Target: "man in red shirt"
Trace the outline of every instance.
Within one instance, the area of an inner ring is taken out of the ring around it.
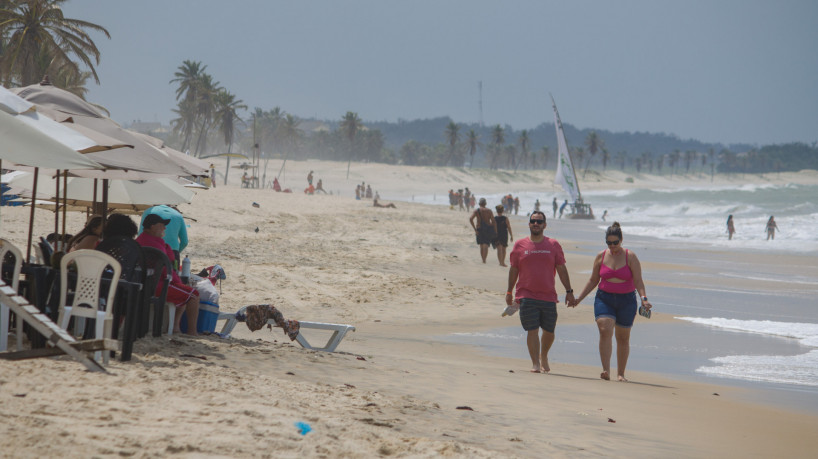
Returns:
[[[168,289],[166,301],[176,306],[176,310],[173,333],[181,333],[180,327],[182,313],[186,311],[188,324],[187,335],[197,335],[197,322],[199,310],[199,296],[197,290],[183,283],[175,270],[171,270],[172,279]],[[136,238],[136,242],[143,246],[152,247],[162,251],[167,255],[173,267],[175,256],[172,249],[164,240],[165,226],[170,223],[170,219],[164,219],[156,214],[148,214],[142,223],[144,231]]]
[[[514,300],[520,303],[520,318],[522,326],[527,332],[527,345],[532,362],[532,373],[549,372],[548,352],[555,339],[554,331],[557,319],[556,303],[558,299],[555,287],[555,272],[559,277],[566,291],[565,301],[568,306],[574,305],[574,298],[562,248],[556,240],[544,236],[543,232],[546,226],[546,217],[542,211],[534,211],[530,216],[529,224],[530,236],[516,241],[510,256],[510,264],[506,302],[510,306]],[[543,331],[541,340],[539,334],[540,327]],[[516,284],[516,295],[512,294]]]

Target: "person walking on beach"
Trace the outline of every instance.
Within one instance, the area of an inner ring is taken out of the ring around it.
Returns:
[[[308,184],[309,185],[307,186],[312,185],[313,181],[313,175],[314,171],[311,170],[308,174],[307,178]]]
[[[509,221],[503,214],[504,209],[502,205],[498,205],[495,207],[497,215],[494,218],[497,230],[497,234],[496,238],[492,243],[493,247],[497,250],[497,254],[500,266],[506,267],[505,258],[509,237],[513,243],[513,235]]]
[[[602,221],[605,223],[608,212],[609,211],[605,210],[604,211],[601,217]]]
[[[217,187],[216,186],[216,175],[215,166],[212,162],[210,165],[210,186],[213,188]]]
[[[589,281],[572,305],[577,306],[594,288],[598,287],[594,303],[594,313],[599,332],[599,352],[603,370],[599,377],[604,380],[610,380],[610,363],[612,352],[612,338],[615,334],[617,345],[617,372],[619,381],[626,381],[625,371],[629,355],[629,342],[630,334],[637,310],[636,291],[640,297],[642,306],[649,311],[652,306],[647,298],[640,263],[635,253],[622,247],[623,236],[619,223],[615,221],[606,231],[606,243],[608,247],[596,256]]]
[[[486,198],[480,198],[478,207],[471,216],[469,220],[472,227],[474,228],[476,236],[476,241],[480,248],[480,252],[483,263],[486,263],[489,245],[495,238],[497,231],[495,222],[492,211],[486,208]],[[475,219],[478,222],[475,224]]]
[[[558,209],[558,205],[556,197],[554,197],[552,202],[553,212],[553,218],[556,218],[557,211]]]
[[[733,235],[735,232],[733,217],[732,213],[731,215],[729,215],[726,223],[727,227],[728,237],[729,240],[732,240]]]
[[[543,236],[546,226],[546,218],[544,212],[531,212],[529,223],[530,236],[516,241],[510,256],[510,267],[508,275],[508,287],[505,299],[507,305],[511,306],[513,301],[520,302],[520,320],[523,328],[527,333],[526,341],[532,364],[531,373],[549,373],[548,353],[554,341],[557,316],[556,305],[558,298],[555,287],[555,272],[566,291],[565,301],[568,306],[576,305],[562,248],[556,240]],[[541,327],[543,331],[541,338],[538,331]]]
[[[773,216],[771,216],[768,221],[766,225],[767,240],[773,239],[774,241],[775,237],[775,231],[779,229],[778,228]]]
[[[534,212],[539,212],[540,210],[540,203],[539,199],[536,199],[534,206]]]
[[[567,198],[559,208],[559,218],[561,219],[563,215],[565,209],[568,204]]]

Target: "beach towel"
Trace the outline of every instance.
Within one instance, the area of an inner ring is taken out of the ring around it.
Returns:
[[[300,327],[299,321],[284,319],[282,314],[273,306],[269,304],[263,305],[251,305],[246,307],[244,314],[236,314],[236,320],[240,322],[246,322],[247,325],[251,332],[261,329],[270,319],[274,320],[277,326],[282,328],[287,335],[291,340],[295,340],[299,333]],[[268,328],[273,329],[269,325]]]

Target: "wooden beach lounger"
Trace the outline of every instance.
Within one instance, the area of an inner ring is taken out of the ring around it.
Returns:
[[[298,321],[302,330],[305,328],[328,330],[334,332],[323,346],[313,346],[300,331],[296,338],[297,342],[306,349],[323,351],[328,352],[334,352],[337,347],[349,331],[355,331],[355,327],[350,325],[303,321]],[[236,318],[236,314],[243,313],[246,307],[243,307],[235,313],[220,313],[217,320],[227,320],[220,333],[226,337],[228,337],[238,322]],[[272,319],[267,322],[269,325],[276,326],[276,323]]]

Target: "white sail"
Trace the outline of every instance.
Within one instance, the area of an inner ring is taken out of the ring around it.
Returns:
[[[558,156],[555,183],[563,188],[566,192],[570,194],[572,201],[577,202],[580,198],[580,192],[578,183],[567,145],[562,124],[553,97],[551,97],[555,118],[555,123],[558,146]]]

